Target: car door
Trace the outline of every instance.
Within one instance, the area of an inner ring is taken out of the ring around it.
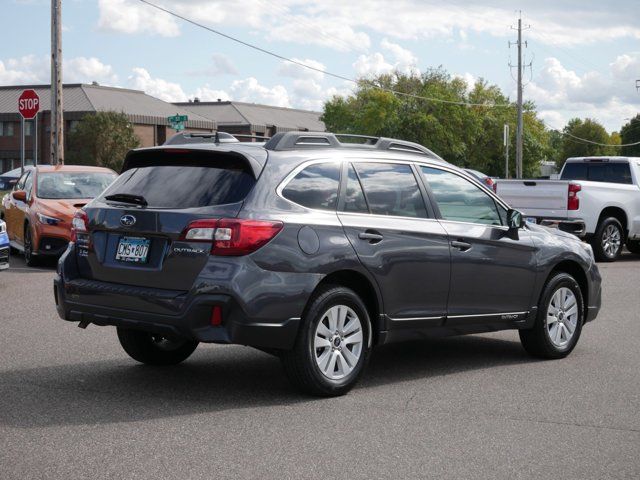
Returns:
[[[5,213],[7,227],[7,231],[10,241],[17,241],[17,235],[22,229],[23,221],[24,221],[22,216],[22,222],[20,221],[22,213],[21,209],[26,203],[16,200],[13,196],[14,192],[24,189],[27,178],[31,176],[31,171],[26,171],[16,184],[9,196],[10,196]],[[22,237],[22,233],[20,233],[20,238]]]
[[[450,256],[446,231],[438,221],[434,219],[430,206],[426,205],[423,197],[424,191],[417,180],[418,171],[409,163],[365,160],[344,164],[342,192],[338,215],[347,236],[362,263],[376,280],[382,295],[388,330],[407,328],[416,329],[441,325],[444,321],[449,286]]]
[[[421,170],[441,223],[448,234],[451,253],[451,275],[447,325],[465,324],[524,319],[531,308],[532,293],[536,275],[536,249],[529,232],[521,228],[516,238],[510,235],[506,223],[507,209],[491,194],[479,185],[455,171],[444,168],[422,166]]]

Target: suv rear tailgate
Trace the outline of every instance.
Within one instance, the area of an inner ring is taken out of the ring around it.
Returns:
[[[497,194],[512,207],[521,211],[524,215],[533,217],[556,218],[567,218],[568,214],[567,206],[569,182],[556,180],[499,180],[497,183]]]

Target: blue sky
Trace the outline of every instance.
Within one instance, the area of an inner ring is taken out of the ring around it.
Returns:
[[[516,50],[506,45],[515,38],[516,9],[522,9],[524,22],[532,27],[525,32],[527,60],[533,60],[530,82],[525,88],[525,99],[534,100],[548,125],[559,129],[573,116],[597,118],[610,130],[618,130],[626,119],[640,112],[640,95],[635,88],[635,80],[640,78],[640,12],[637,1],[625,0],[604,2],[568,0],[511,2],[492,0],[482,2],[414,0],[378,1],[239,0],[235,1],[190,0],[150,0],[206,25],[291,58],[351,78],[395,70],[420,72],[437,65],[472,82],[481,77],[498,85],[513,98],[516,90],[507,63],[516,61]],[[198,96],[201,100],[229,99],[319,110],[326,99],[335,94],[348,94],[351,84],[277,60],[161,13],[137,0],[63,0],[64,77],[66,82],[92,82],[140,89],[168,101],[184,101]],[[0,28],[6,41],[0,42],[0,85],[49,82],[49,0],[1,0]]]

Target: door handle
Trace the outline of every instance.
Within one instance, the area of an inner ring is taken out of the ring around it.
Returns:
[[[371,243],[373,244],[382,241],[383,237],[383,235],[378,232],[374,230],[367,230],[364,232],[359,233],[358,238],[362,239],[363,240],[367,240]]]
[[[472,244],[463,241],[457,240],[455,241],[451,241],[450,244],[453,247],[459,249],[459,250],[464,252],[469,250],[472,248]]]

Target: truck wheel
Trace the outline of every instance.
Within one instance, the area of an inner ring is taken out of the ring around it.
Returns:
[[[584,312],[583,297],[579,286],[573,277],[569,274],[560,272],[554,275],[547,283],[542,293],[538,306],[537,316],[533,328],[519,331],[520,339],[524,348],[530,355],[541,358],[550,359],[563,358],[571,352],[577,343],[582,329]]]
[[[640,240],[628,240],[626,244],[628,250],[632,253],[636,254],[640,254]]]
[[[597,261],[612,262],[618,259],[622,250],[624,235],[624,231],[622,226],[618,219],[614,217],[609,217],[601,221],[597,228],[591,243]]]
[[[160,366],[177,364],[187,359],[197,347],[198,342],[174,338],[170,338],[152,333],[118,327],[117,334],[121,345],[127,354],[136,361],[146,364]]]
[[[363,372],[368,361],[370,350],[370,319],[365,305],[356,293],[349,289],[341,286],[327,286],[313,297],[303,316],[295,345],[292,350],[284,352],[281,357],[286,375],[295,386],[306,393],[318,396],[338,396],[347,393],[355,384]]]

